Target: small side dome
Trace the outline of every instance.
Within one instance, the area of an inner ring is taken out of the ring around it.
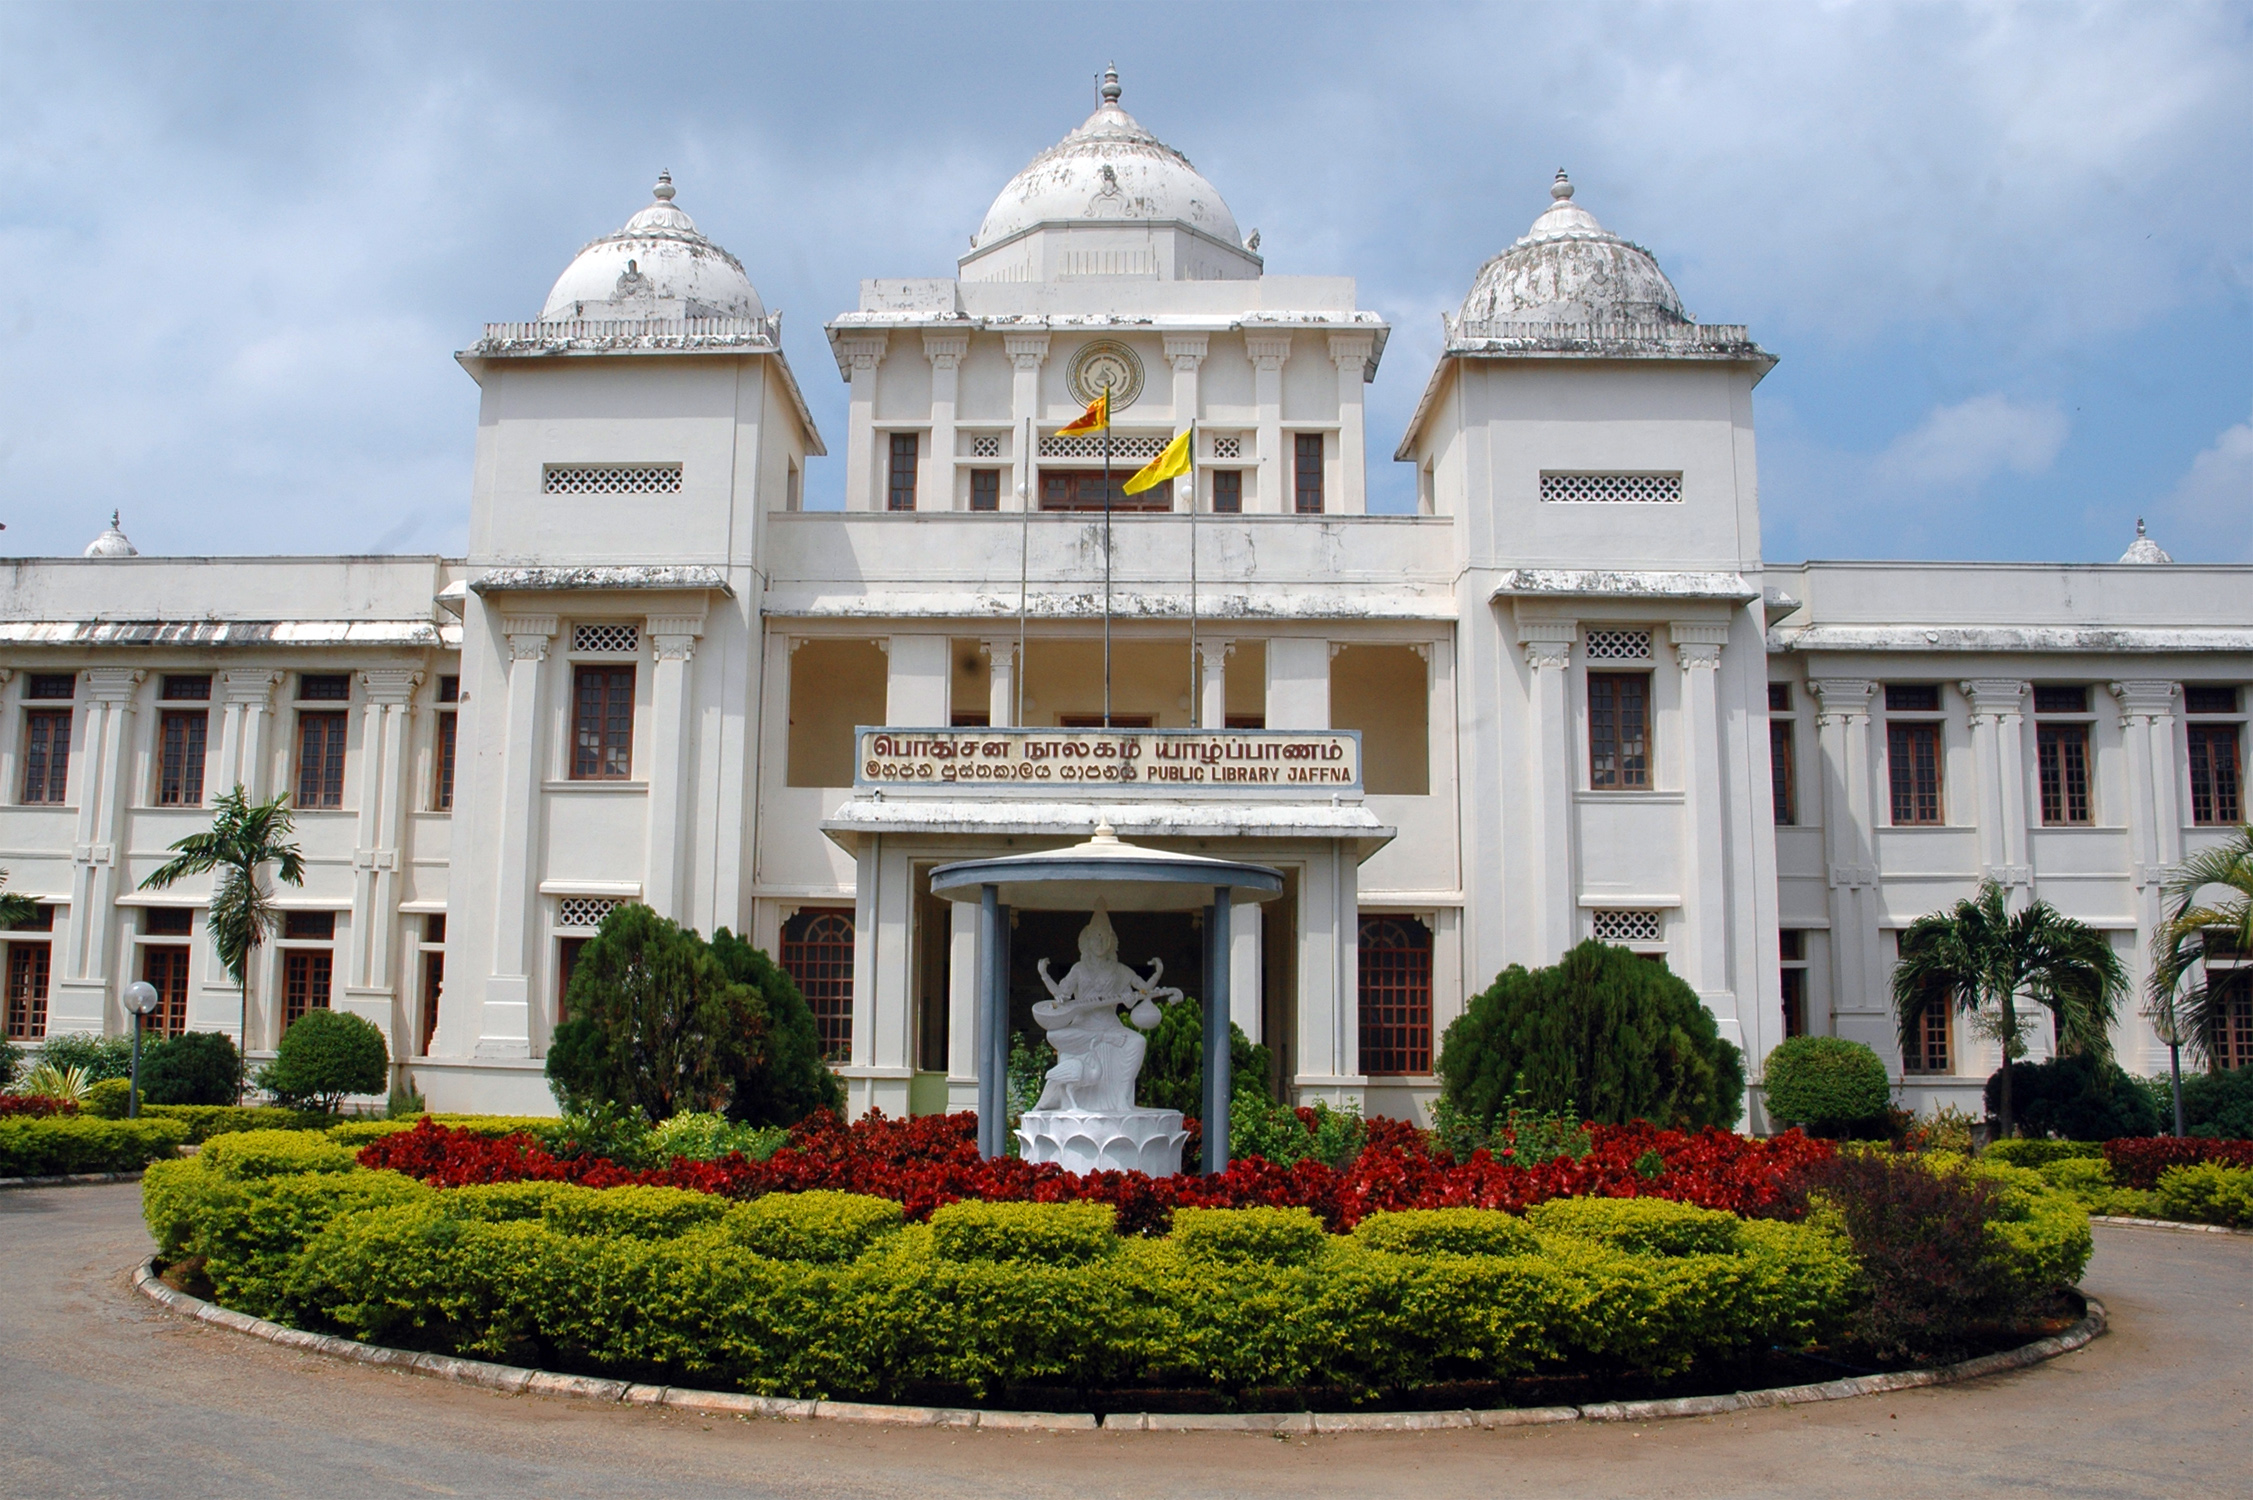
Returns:
[[[1482,266],[1460,311],[1463,321],[1664,324],[1690,323],[1674,287],[1648,251],[1605,230],[1592,214],[1572,201],[1575,187],[1561,168],[1551,186],[1552,204],[1534,223],[1526,236]]]
[[[2136,538],[2118,560],[2119,564],[2170,564],[2175,560],[2146,534],[2144,518],[2139,517],[2136,524]]]
[[[701,234],[688,214],[672,204],[676,192],[668,171],[659,173],[651,204],[633,216],[621,230],[587,244],[553,285],[541,314],[543,320],[591,318],[705,318],[758,319],[766,312],[740,261]]]
[[[97,558],[102,559],[134,557],[139,555],[135,547],[121,530],[119,512],[113,510],[110,526],[87,546],[83,555],[91,559]]]
[[[1115,66],[1105,70],[1097,111],[1058,143],[1039,154],[1001,190],[971,242],[973,253],[1040,225],[1077,221],[1181,222],[1232,247],[1244,244],[1235,219],[1216,189],[1181,153],[1163,142],[1119,106],[1123,90]]]

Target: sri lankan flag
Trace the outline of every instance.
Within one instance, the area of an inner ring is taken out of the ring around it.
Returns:
[[[1058,430],[1057,435],[1065,435],[1103,431],[1108,428],[1108,388],[1086,407],[1086,409],[1080,417]]]
[[[1194,428],[1185,429],[1172,440],[1160,454],[1125,482],[1122,488],[1125,494],[1138,494],[1189,472],[1191,466],[1190,451]]]

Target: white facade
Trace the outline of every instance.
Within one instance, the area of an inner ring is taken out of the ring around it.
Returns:
[[[1603,230],[1561,178],[1533,231],[1481,269],[1396,456],[1418,472],[1418,514],[1368,514],[1363,396],[1389,332],[1345,278],[1269,277],[1214,187],[1122,111],[1114,77],[1096,114],[1002,190],[952,280],[873,280],[827,331],[849,398],[843,513],[803,508],[805,464],[826,452],[750,278],[658,188],[652,204],[565,269],[535,322],[493,325],[458,358],[482,389],[468,558],[139,558],[114,528],[83,558],[14,562],[0,594],[0,861],[53,927],[8,935],[9,1023],[18,1034],[122,1028],[122,983],[179,962],[189,1028],[236,1031],[238,1001],[195,914],[208,892],[138,887],[225,787],[293,795],[310,874],[253,980],[248,1045],[270,1050],[294,1003],[346,1006],[383,1025],[401,1070],[437,1109],[549,1110],[541,1068],[570,951],[614,901],[639,901],[700,930],[745,930],[816,994],[855,1108],[962,1109],[974,1102],[972,911],[929,896],[928,870],[947,860],[1076,842],[1104,817],[1127,839],[1276,866],[1285,895],[1240,913],[1230,962],[1235,1013],[1294,1094],[1408,1115],[1434,1092],[1426,1058],[1469,992],[1595,934],[1666,957],[1756,1063],[1786,1032],[1786,1009],[1900,1060],[1885,1000],[1894,932],[1992,877],[2106,929],[2139,971],[2163,869],[2225,826],[2213,758],[2226,738],[2233,800],[2253,658],[2248,570],[2143,560],[2095,567],[1763,562],[1751,395],[1773,361],[1740,327],[1694,324],[1649,254]],[[881,785],[855,728],[1057,730],[1102,721],[1107,634],[1112,724],[1269,746],[1291,731],[1357,731],[1360,778],[1341,790]],[[1101,441],[1055,435],[1109,381],[1115,479],[1194,423],[1197,469],[1146,507],[1101,514]],[[1995,1061],[1958,1037],[1937,1071],[1904,1074],[1907,1099],[1973,1094]],[[1186,917],[1121,939],[1194,954]],[[2126,1022],[2123,1060],[2153,1070],[2156,1044]],[[1015,944],[1027,964],[1052,936],[1027,913]]]

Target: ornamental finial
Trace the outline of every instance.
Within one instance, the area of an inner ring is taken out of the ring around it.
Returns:
[[[1103,105],[1116,108],[1123,93],[1115,63],[1108,64],[1104,74],[1100,90],[1100,95]]]
[[[1565,170],[1560,168],[1557,172],[1550,189],[1553,200],[1570,200],[1574,193],[1574,187]]]
[[[661,202],[670,203],[676,192],[668,169],[660,172],[656,183],[652,190],[654,198]]]

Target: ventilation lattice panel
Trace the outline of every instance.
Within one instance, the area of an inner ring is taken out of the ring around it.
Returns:
[[[1242,440],[1240,436],[1220,436],[1213,439],[1213,456],[1217,459],[1233,460],[1242,458]]]
[[[999,434],[983,433],[973,435],[971,439],[971,456],[979,458],[998,458],[1001,454],[1001,438]]]
[[[1609,943],[1654,943],[1662,938],[1661,914],[1655,910],[1604,909],[1592,912],[1592,935],[1597,941]]]
[[[1090,459],[1100,461],[1104,452],[1102,433],[1063,435],[1051,434],[1040,438],[1039,457],[1044,458]],[[1172,441],[1171,434],[1143,436],[1123,436],[1113,433],[1109,451],[1114,462],[1131,459],[1146,461],[1157,456]]]
[[[597,928],[610,911],[622,903],[621,898],[595,897],[564,897],[558,901],[557,922],[558,928],[590,930]]]
[[[653,465],[600,465],[548,466],[544,473],[543,492],[549,494],[675,494],[681,490],[681,466],[677,464]]]
[[[1678,473],[1584,473],[1544,471],[1540,477],[1540,499],[1547,503],[1680,503],[1682,499],[1682,476]]]
[[[1591,662],[1626,661],[1647,661],[1651,659],[1651,632],[1647,630],[1600,629],[1587,631],[1584,641],[1584,658]]]
[[[639,652],[640,634],[638,626],[632,624],[596,623],[575,625],[573,636],[573,652],[589,654],[635,654]]]

